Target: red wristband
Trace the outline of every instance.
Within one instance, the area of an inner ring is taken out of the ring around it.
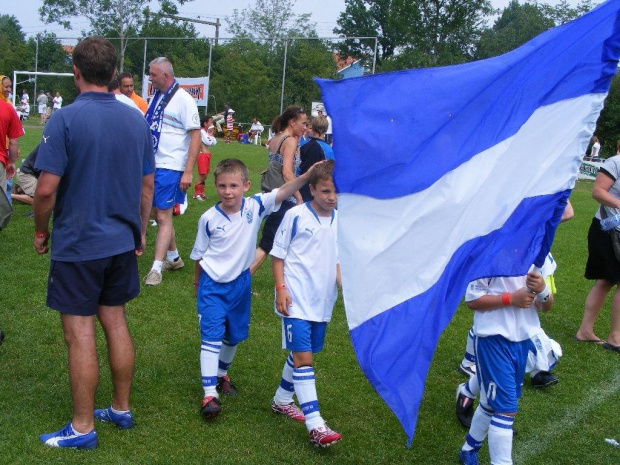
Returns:
[[[275,291],[278,291],[286,288],[286,285],[284,284],[280,285],[277,285],[275,289],[277,290]]]
[[[40,233],[35,232],[35,238],[41,239],[46,238],[50,235],[49,234],[48,232]]]
[[[510,293],[507,292],[502,295],[502,301],[505,306],[511,306]]]

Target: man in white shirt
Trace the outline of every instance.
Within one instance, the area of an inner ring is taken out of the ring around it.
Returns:
[[[146,114],[147,121],[150,126],[153,139],[156,166],[155,175],[155,192],[153,201],[158,227],[153,265],[145,280],[145,284],[153,286],[162,283],[162,270],[178,270],[185,265],[180,257],[176,246],[175,233],[172,221],[174,204],[185,202],[185,192],[192,184],[193,171],[200,148],[200,119],[196,103],[192,97],[180,87],[174,76],[172,64],[166,57],[158,57],[150,63],[149,74],[155,92]]]

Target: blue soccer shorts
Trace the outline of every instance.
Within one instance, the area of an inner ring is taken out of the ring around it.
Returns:
[[[51,260],[48,281],[47,306],[60,312],[74,315],[87,316],[96,315],[99,306],[123,306],[139,294],[140,288],[137,260],[134,249],[117,255],[100,259],[77,262],[63,262],[55,260]]]
[[[197,306],[201,340],[216,342],[225,340],[231,345],[235,345],[247,339],[249,335],[251,296],[251,276],[248,270],[242,272],[240,276],[228,283],[220,283],[213,281],[205,271],[201,270],[197,296]]]
[[[282,317],[282,347],[293,352],[309,352],[316,353],[320,352],[323,348],[325,337],[327,322],[316,322],[293,318]]]
[[[154,187],[153,206],[161,210],[166,210],[174,207],[175,203],[183,203],[185,198],[185,194],[180,188],[180,182],[183,172],[159,168],[155,170],[154,183]]]
[[[490,406],[495,413],[516,413],[518,409],[518,400],[521,396],[521,387],[524,376],[529,351],[536,352],[536,348],[530,339],[518,342],[512,342],[502,336],[497,336],[475,337],[475,351],[477,367],[477,375],[481,388],[481,402]]]

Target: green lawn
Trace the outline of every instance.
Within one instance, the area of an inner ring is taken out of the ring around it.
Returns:
[[[273,285],[268,262],[255,276],[250,340],[241,344],[230,374],[240,393],[236,398],[223,398],[223,414],[213,422],[205,422],[198,413],[202,396],[198,359],[200,342],[193,293],[193,267],[189,258],[198,218],[216,200],[212,176],[207,181],[208,202],[191,201],[187,213],[175,219],[179,249],[187,264],[183,270],[165,273],[163,285],[142,289],[142,294],[128,305],[128,316],[137,354],[132,406],[136,419],[136,428],[123,432],[107,424],[99,425],[100,447],[89,452],[50,449],[40,444],[37,435],[60,428],[71,416],[65,347],[57,313],[45,307],[46,280],[50,256],[37,256],[32,249],[33,219],[22,216],[30,207],[17,205],[10,226],[0,233],[3,255],[0,271],[0,325],[8,335],[0,351],[0,463],[108,463],[139,464],[154,463],[361,464],[413,463],[418,464],[457,464],[457,454],[466,433],[457,422],[454,411],[454,389],[464,379],[457,371],[473,315],[462,305],[442,337],[429,374],[413,447],[405,448],[406,438],[399,423],[363,377],[351,348],[341,299],[337,304],[323,352],[316,358],[317,384],[322,413],[332,428],[344,434],[342,442],[329,449],[318,450],[310,445],[304,425],[271,414],[270,405],[286,354],[280,348],[280,324],[272,309]],[[587,229],[596,206],[589,193],[591,183],[580,183],[571,197],[576,213],[575,219],[559,227],[553,252],[558,264],[556,305],[551,312],[540,317],[546,332],[563,346],[564,354],[555,371],[562,381],[548,390],[536,391],[526,384],[519,414],[515,423],[518,433],[513,444],[516,464],[619,464],[620,450],[605,443],[604,438],[620,438],[618,415],[620,400],[620,357],[593,344],[579,344],[571,340],[581,320],[583,302],[591,284],[583,278]],[[252,193],[258,191],[260,170],[268,165],[264,147],[220,143],[213,149],[213,166],[224,157],[236,157],[245,161],[251,170]],[[101,376],[96,405],[107,406],[112,393],[103,337],[99,330]],[[24,158],[36,144],[42,131],[35,123],[27,126],[21,145]],[[150,228],[146,253],[140,260],[141,275],[145,276],[152,262],[155,228]],[[603,338],[609,330],[609,300],[602,312],[597,331]],[[489,463],[486,445],[480,455],[483,462]]]

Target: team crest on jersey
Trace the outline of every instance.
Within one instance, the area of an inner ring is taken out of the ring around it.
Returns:
[[[253,211],[249,209],[247,209],[245,214],[248,224],[251,224],[253,221]]]

